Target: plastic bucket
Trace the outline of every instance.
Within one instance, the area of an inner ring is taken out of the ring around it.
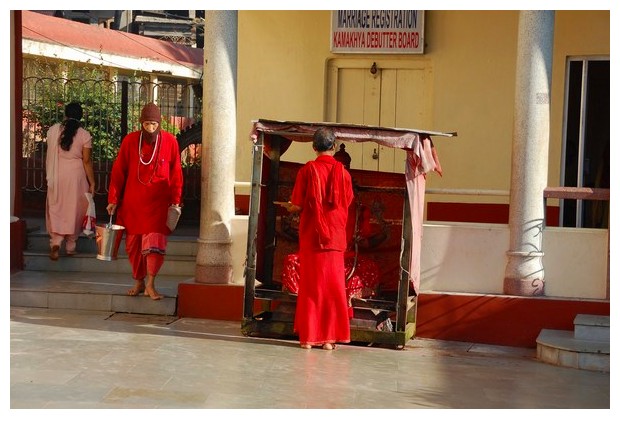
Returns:
[[[107,261],[117,260],[118,252],[122,239],[125,228],[124,226],[112,224],[114,225],[100,225],[96,226],[96,242],[98,250],[97,259]]]

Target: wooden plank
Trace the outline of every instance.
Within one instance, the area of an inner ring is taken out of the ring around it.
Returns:
[[[275,285],[264,285],[254,288],[254,295],[256,299],[270,300],[288,302],[296,302],[297,295],[289,292],[271,288],[271,286],[277,286]],[[352,304],[354,308],[373,310],[377,310],[396,311],[396,303],[392,301],[376,299],[364,299],[352,298]],[[410,302],[407,306],[411,307]]]
[[[576,187],[548,187],[544,189],[544,197],[547,198],[567,199],[584,200],[610,200],[610,189],[600,188]]]
[[[253,147],[253,151],[252,184],[250,202],[247,244],[247,253],[246,266],[244,272],[245,279],[244,298],[244,306],[243,313],[245,318],[251,318],[253,315],[254,292],[256,275],[256,265],[257,245],[256,241],[258,229],[258,216],[260,201],[260,186],[262,169],[263,151],[264,136],[261,132],[256,143]]]
[[[270,165],[268,182],[266,190],[267,194],[267,203],[265,217],[265,243],[263,265],[265,279],[272,279],[274,266],[274,257],[276,245],[276,214],[277,208],[273,201],[277,201],[278,189],[278,185],[280,170],[281,144],[283,140],[280,136],[274,136],[271,140],[271,147],[268,156],[270,160]]]
[[[397,303],[396,330],[403,330],[406,323],[407,317],[407,310],[409,303],[409,292],[410,278],[409,274],[411,253],[411,211],[410,206],[411,202],[405,193],[403,208],[403,223],[401,239],[400,279],[399,282]]]
[[[372,328],[368,328],[352,326],[351,331],[351,342],[356,342],[391,345],[398,346],[404,346],[414,336],[416,328],[415,323],[408,323],[403,331],[380,331]],[[270,320],[267,314],[263,320],[247,319],[242,320],[242,335],[254,337],[281,338],[285,338],[294,339],[296,336],[293,330],[293,322]]]

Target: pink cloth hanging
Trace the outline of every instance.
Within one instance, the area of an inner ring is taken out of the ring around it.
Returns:
[[[426,180],[426,174],[431,171],[437,171],[441,176],[442,172],[441,167],[438,162],[438,157],[431,140],[429,136],[422,136],[422,139],[417,139],[412,150],[407,151],[407,155],[405,173],[407,189],[411,218],[410,254],[409,271],[409,277],[416,295],[419,293],[420,279],[420,270],[421,248],[423,228],[424,210],[424,203]]]

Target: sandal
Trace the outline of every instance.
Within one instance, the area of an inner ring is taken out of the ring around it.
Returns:
[[[53,245],[55,246],[52,246],[49,254],[49,258],[53,261],[55,261],[59,259],[59,251],[60,247],[57,245]]]

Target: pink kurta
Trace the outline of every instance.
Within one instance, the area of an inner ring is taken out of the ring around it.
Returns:
[[[299,336],[300,343],[312,345],[350,341],[349,315],[345,287],[344,252],[347,246],[346,229],[348,209],[353,199],[352,181],[350,175],[339,162],[330,156],[323,155],[309,162],[298,171],[290,202],[301,207],[299,231],[300,282],[295,317],[294,328]]]
[[[82,229],[82,224],[88,205],[85,195],[89,190],[89,185],[83,163],[83,148],[92,148],[90,132],[80,127],[77,131],[70,149],[66,151],[60,148],[59,139],[63,128],[61,124],[54,124],[47,132],[47,149],[46,160],[47,182],[48,189],[46,203],[46,227],[48,232],[63,235],[79,235]]]
[[[166,225],[168,207],[172,204],[180,204],[183,184],[183,178],[177,141],[173,135],[161,130],[158,144],[142,142],[142,155],[139,154],[140,131],[130,133],[123,140],[112,169],[108,198],[108,202],[117,204],[115,223],[125,226],[127,234],[138,234],[159,233],[169,235],[170,231]]]

